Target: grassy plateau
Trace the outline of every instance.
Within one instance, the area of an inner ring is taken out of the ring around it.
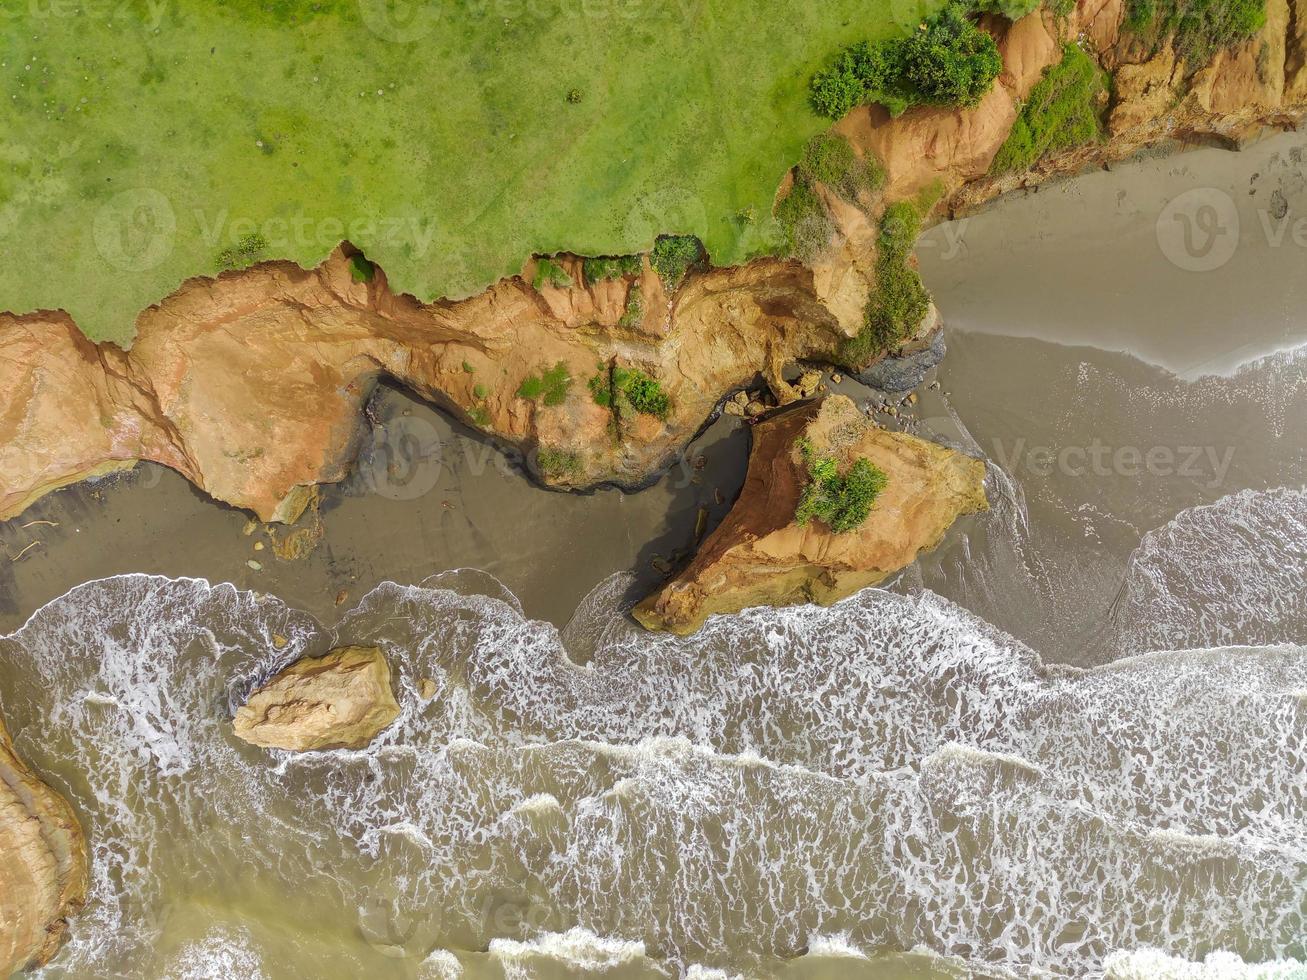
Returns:
[[[821,4],[711,0],[2,0],[0,46],[0,310],[66,309],[90,336],[130,344],[135,314],[191,277],[280,257],[311,267],[347,238],[386,271],[394,288],[428,299],[465,296],[520,268],[529,254],[621,255],[648,250],[659,233],[696,235],[718,265],[777,248],[783,237],[771,215],[775,189],[808,140],[828,124],[810,108],[809,80],[834,52],[858,40],[903,35],[927,8],[885,1],[825,0]]]

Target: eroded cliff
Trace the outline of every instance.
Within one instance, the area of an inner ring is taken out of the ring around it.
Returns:
[[[6,977],[18,970],[43,964],[56,952],[67,929],[67,918],[83,905],[87,886],[87,858],[83,834],[69,804],[25,766],[15,753],[7,731],[0,720],[0,976]]]

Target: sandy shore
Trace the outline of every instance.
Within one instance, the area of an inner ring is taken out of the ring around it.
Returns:
[[[1307,342],[1307,280],[1301,273],[1307,261],[1307,134],[1291,133],[1270,137],[1240,152],[1208,148],[1137,161],[1006,197],[977,215],[938,226],[925,235],[918,250],[925,279],[948,323],[955,328],[1039,339],[1129,353],[1184,378],[1227,373],[1263,355]]]
[[[84,581],[130,572],[200,577],[269,592],[327,622],[381,581],[416,582],[442,570],[471,566],[494,574],[520,599],[527,614],[565,625],[581,598],[615,571],[633,570],[644,589],[663,577],[653,562],[674,561],[693,547],[700,509],[707,511],[706,528],[714,527],[726,513],[741,483],[748,452],[748,435],[739,419],[723,417],[691,445],[684,460],[654,485],[634,495],[607,488],[591,494],[561,493],[540,488],[509,458],[434,408],[398,391],[385,388],[374,402],[372,415],[378,424],[356,471],[345,484],[322,488],[322,541],[307,557],[289,561],[276,556],[269,530],[260,524],[246,535],[251,516],[211,500],[167,468],[144,464],[132,473],[59,491],[0,527],[0,547],[11,557],[38,541],[17,563],[0,558],[0,631],[11,631],[42,605]],[[313,523],[306,517],[294,529],[271,528],[276,540]]]

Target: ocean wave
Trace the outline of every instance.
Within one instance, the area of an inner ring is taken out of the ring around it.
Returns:
[[[624,583],[610,579],[564,633],[526,617],[496,589],[483,596],[460,574],[461,587],[381,585],[330,629],[270,598],[196,580],[129,576],[86,584],[47,606],[0,646],[20,749],[45,771],[66,771],[74,800],[92,816],[93,897],[50,975],[74,975],[107,963],[147,974],[170,889],[229,889],[232,867],[340,897],[310,904],[379,950],[427,951],[472,937],[521,944],[577,930],[643,948],[673,970],[749,971],[760,959],[799,957],[813,936],[839,935],[867,954],[924,947],[995,973],[1079,976],[1100,972],[1111,950],[1154,947],[1191,960],[1219,947],[1253,960],[1302,955],[1307,926],[1305,651],[1301,648],[1207,650],[1137,656],[1091,671],[1045,666],[1033,651],[944,599],[868,590],[831,608],[757,609],[713,619],[693,638],[647,635],[612,606]],[[258,751],[231,737],[230,714],[251,686],[291,659],[345,642],[379,644],[390,654],[402,713],[367,750],[296,755]],[[569,658],[563,635],[586,651],[584,665]],[[436,681],[436,698],[419,697],[422,680]]]

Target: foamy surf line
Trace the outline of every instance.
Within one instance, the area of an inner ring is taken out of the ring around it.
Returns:
[[[19,747],[45,769],[60,765],[42,746],[71,735],[71,770],[89,775],[90,793],[77,801],[94,816],[93,900],[51,976],[114,963],[148,970],[155,906],[177,888],[211,884],[234,859],[216,826],[242,841],[239,861],[312,881],[320,847],[340,848],[333,888],[421,924],[404,941],[423,956],[455,933],[530,944],[547,920],[662,952],[667,971],[750,968],[757,958],[800,956],[812,936],[838,935],[864,954],[921,947],[1014,974],[1102,975],[1109,950],[1153,949],[1196,963],[1216,947],[1253,962],[1304,958],[1307,899],[1303,782],[1307,653],[1299,647],[1154,653],[1088,671],[1044,666],[1036,653],[943,599],[870,590],[832,608],[759,609],[712,621],[694,638],[649,635],[628,623],[614,604],[625,583],[613,578],[581,607],[566,636],[594,653],[585,668],[569,660],[558,630],[526,619],[513,598],[487,575],[460,571],[417,586],[381,585],[331,629],[273,599],[222,585],[136,575],[87,584],[46,606],[0,645],[10,710],[25,711]],[[243,751],[228,734],[229,713],[251,683],[290,659],[344,642],[378,643],[390,654],[403,714],[368,750],[294,757]],[[483,903],[525,873],[545,912],[521,935],[497,934]],[[148,857],[167,838],[196,842],[165,872]],[[381,898],[359,895],[355,876],[388,882]],[[1087,924],[1074,942],[1057,923]],[[435,698],[419,696],[422,679],[436,682]]]

